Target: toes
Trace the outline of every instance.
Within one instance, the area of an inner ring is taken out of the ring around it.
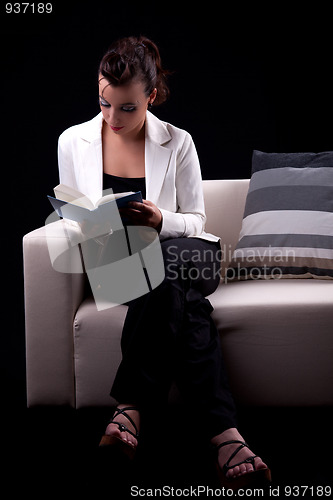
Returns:
[[[236,476],[240,475],[240,468],[241,467],[237,466],[229,470],[228,471],[226,475],[229,478],[238,477]]]
[[[252,465],[248,463],[244,463],[246,464],[242,464],[231,469],[227,472],[226,477],[230,478],[230,479],[234,477],[238,477],[240,476],[254,471],[254,470]]]
[[[248,472],[247,469],[247,465],[249,464],[241,464],[239,467],[239,475],[242,475],[247,473]]]
[[[125,431],[121,431],[117,425],[115,424],[110,424],[107,426],[106,433],[107,435],[111,435],[117,437],[118,437],[123,441],[129,444],[133,447],[137,447],[137,442],[136,438],[127,432]]]
[[[245,473],[249,473],[254,471],[253,465],[249,463],[248,462],[245,466],[246,470],[245,469]]]
[[[242,465],[236,466],[231,469],[226,473],[226,477],[230,478],[238,477],[245,474],[250,473],[254,471],[253,465],[250,463],[243,463]],[[266,468],[265,464],[260,460],[260,462],[256,463],[256,469],[265,468]]]
[[[262,469],[268,468],[267,467],[267,465],[260,459],[262,458],[256,457],[255,461],[255,465],[257,470]]]
[[[135,416],[133,416],[130,409],[128,416],[126,413],[122,414],[119,412],[122,408],[126,408],[126,405],[122,405],[122,407],[119,406],[119,411],[115,415],[112,422],[108,425],[105,433],[112,436],[116,437],[135,448],[139,444],[136,438],[131,432],[136,430],[136,425],[132,424],[131,418],[131,414],[134,420],[139,426],[139,415],[137,409],[135,412]]]
[[[126,432],[127,441],[132,447],[136,447],[137,445],[137,440],[131,435],[127,433]]]
[[[124,432],[122,438],[125,441],[130,445],[133,446],[132,439],[131,435],[126,432]]]
[[[126,432],[122,432],[116,424],[110,424],[107,426],[106,433],[108,435],[110,435],[121,439],[126,442],[129,442],[129,434]]]

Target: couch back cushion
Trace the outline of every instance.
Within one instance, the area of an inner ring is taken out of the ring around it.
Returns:
[[[249,187],[240,237],[227,278],[246,279],[312,278],[321,279],[333,279],[333,151],[315,153],[311,152],[299,153],[268,153],[254,150],[252,162],[252,176]]]
[[[238,180],[203,180],[203,188],[207,220],[205,230],[221,238],[221,245],[223,252],[222,272],[227,267],[231,259],[233,251],[238,241],[249,184],[249,179]]]

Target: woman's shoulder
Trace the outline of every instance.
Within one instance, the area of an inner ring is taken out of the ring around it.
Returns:
[[[66,129],[60,134],[59,139],[60,142],[66,142],[74,140],[78,138],[82,138],[91,141],[100,138],[102,123],[102,113],[99,113],[98,115],[87,121],[77,124],[71,126]]]
[[[189,132],[166,121],[160,119],[151,113],[149,111],[147,117],[148,129],[148,134],[152,140],[160,143],[167,142],[171,141],[171,143],[181,145],[187,142],[193,141]]]

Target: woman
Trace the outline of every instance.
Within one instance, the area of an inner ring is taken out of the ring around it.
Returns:
[[[147,110],[152,106],[164,102],[169,95],[158,49],[152,41],[143,37],[129,37],[115,42],[102,59],[99,69],[99,99],[101,113],[91,121],[67,129],[59,138],[59,159],[60,181],[96,199],[100,197],[103,189],[112,188],[114,192],[142,190],[144,203],[133,203],[122,211],[130,224],[153,227],[158,231],[164,259],[165,279],[157,288],[130,302],[122,334],[122,360],[110,394],[120,402],[100,443],[105,446],[118,446],[119,450],[133,457],[139,438],[140,418],[144,409],[166,401],[172,380],[176,380],[185,400],[196,402],[197,416],[191,411],[191,418],[197,417],[206,439],[216,448],[218,469],[222,483],[236,489],[260,477],[269,479],[270,471],[260,458],[253,455],[237,430],[234,403],[227,384],[221,357],[218,333],[210,315],[212,308],[206,297],[214,291],[219,284],[220,251],[219,238],[204,232],[205,215],[200,168],[194,144],[188,133],[158,119]]]

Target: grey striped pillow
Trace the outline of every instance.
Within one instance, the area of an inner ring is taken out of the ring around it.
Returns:
[[[241,279],[304,278],[333,279],[333,152],[313,153],[266,153],[254,150],[252,161],[252,173],[239,240],[233,255],[226,276],[228,280]]]

